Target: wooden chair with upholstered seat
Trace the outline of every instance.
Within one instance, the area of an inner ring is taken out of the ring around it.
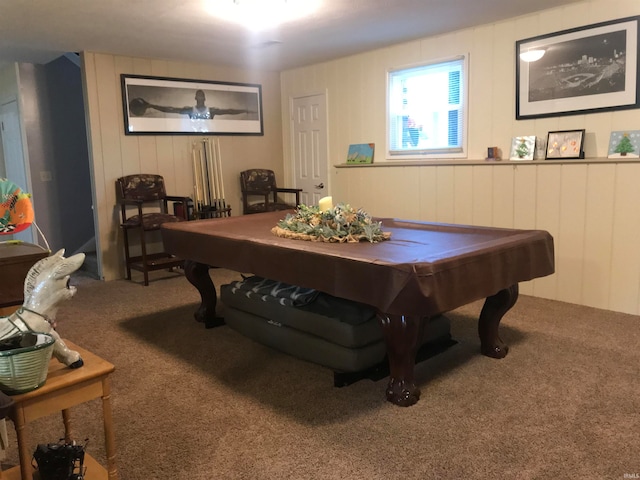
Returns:
[[[300,193],[303,189],[291,188],[283,188],[277,187],[274,170],[256,168],[247,170],[240,172],[240,179],[243,204],[243,214],[248,214],[296,208],[300,202]],[[295,204],[284,202],[279,199],[278,193],[291,194],[295,194]],[[260,197],[257,202],[254,197]]]
[[[163,177],[159,175],[149,174],[136,174],[122,177],[116,180],[116,200],[121,209],[121,227],[123,231],[126,269],[126,278],[131,280],[131,269],[143,272],[145,287],[149,284],[148,272],[153,270],[166,269],[183,266],[184,260],[163,252],[149,253],[147,250],[148,232],[159,231],[163,223],[188,220],[187,216],[189,197],[167,195]],[[140,244],[140,255],[131,256],[130,251],[130,236],[131,232],[138,232]],[[183,206],[177,210],[182,212],[182,217],[169,213],[169,202],[175,202]]]

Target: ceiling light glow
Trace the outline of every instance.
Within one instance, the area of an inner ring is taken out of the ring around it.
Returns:
[[[205,0],[205,7],[210,14],[221,19],[242,25],[254,31],[265,30],[290,21],[310,15],[317,10],[321,2],[320,0]]]
[[[540,59],[544,56],[546,50],[534,48],[521,53],[519,55],[522,60],[526,62],[532,62],[536,61]]]

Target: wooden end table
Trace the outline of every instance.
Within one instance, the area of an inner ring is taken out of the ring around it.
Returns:
[[[0,308],[9,307],[22,304],[23,300],[23,292],[25,279],[29,270],[36,262],[45,257],[49,256],[49,251],[38,245],[24,242],[11,242],[9,243],[0,243]]]
[[[118,480],[118,474],[115,462],[116,452],[110,398],[110,376],[115,369],[114,365],[66,340],[65,341],[68,347],[79,352],[85,365],[77,369],[71,369],[54,358],[50,361],[46,383],[42,387],[27,393],[12,396],[14,404],[8,416],[14,423],[17,439],[20,465],[0,474],[0,478],[12,480],[32,480],[33,472],[31,461],[33,453],[29,448],[26,427],[30,421],[61,411],[65,432],[64,438],[68,442],[72,440],[72,425],[69,408],[100,397],[102,397],[102,404],[107,465],[106,469],[85,452],[86,480]],[[53,439],[39,439],[39,443],[54,443]]]

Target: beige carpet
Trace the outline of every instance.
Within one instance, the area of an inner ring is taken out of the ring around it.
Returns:
[[[201,480],[360,479],[364,480],[415,479],[623,479],[625,474],[640,474],[640,317],[523,296],[502,321],[501,335],[512,349],[504,360],[495,360],[480,355],[476,328],[481,302],[450,312],[453,336],[459,343],[444,353],[416,367],[417,381],[423,392],[419,403],[409,408],[396,407],[383,399],[387,379],[376,382],[365,380],[344,388],[334,388],[332,372],[261,346],[226,327],[207,330],[192,318],[200,296],[182,275],[156,271],[149,288],[141,286],[141,280],[101,282],[81,277],[75,278],[79,293],[58,312],[58,330],[63,336],[114,363],[113,405],[120,478],[124,480]],[[71,409],[78,438],[89,438],[88,452],[104,463],[101,410],[99,400]],[[61,418],[54,416],[39,420],[28,426],[32,444],[54,442],[63,434]],[[211,270],[217,286],[240,276],[224,270]],[[4,468],[16,463],[15,436],[9,423],[11,446]]]

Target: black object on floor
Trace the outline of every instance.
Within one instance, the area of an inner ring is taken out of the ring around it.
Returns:
[[[14,403],[13,398],[3,392],[0,392],[0,419],[6,418],[8,414]]]
[[[389,376],[389,367],[387,357],[385,360],[376,365],[358,372],[334,372],[334,387],[343,387],[348,386],[358,381],[366,379],[377,381]],[[445,351],[452,346],[458,343],[450,337],[445,339],[439,339],[436,341],[425,343],[418,351],[416,355],[416,364],[433,357]]]

